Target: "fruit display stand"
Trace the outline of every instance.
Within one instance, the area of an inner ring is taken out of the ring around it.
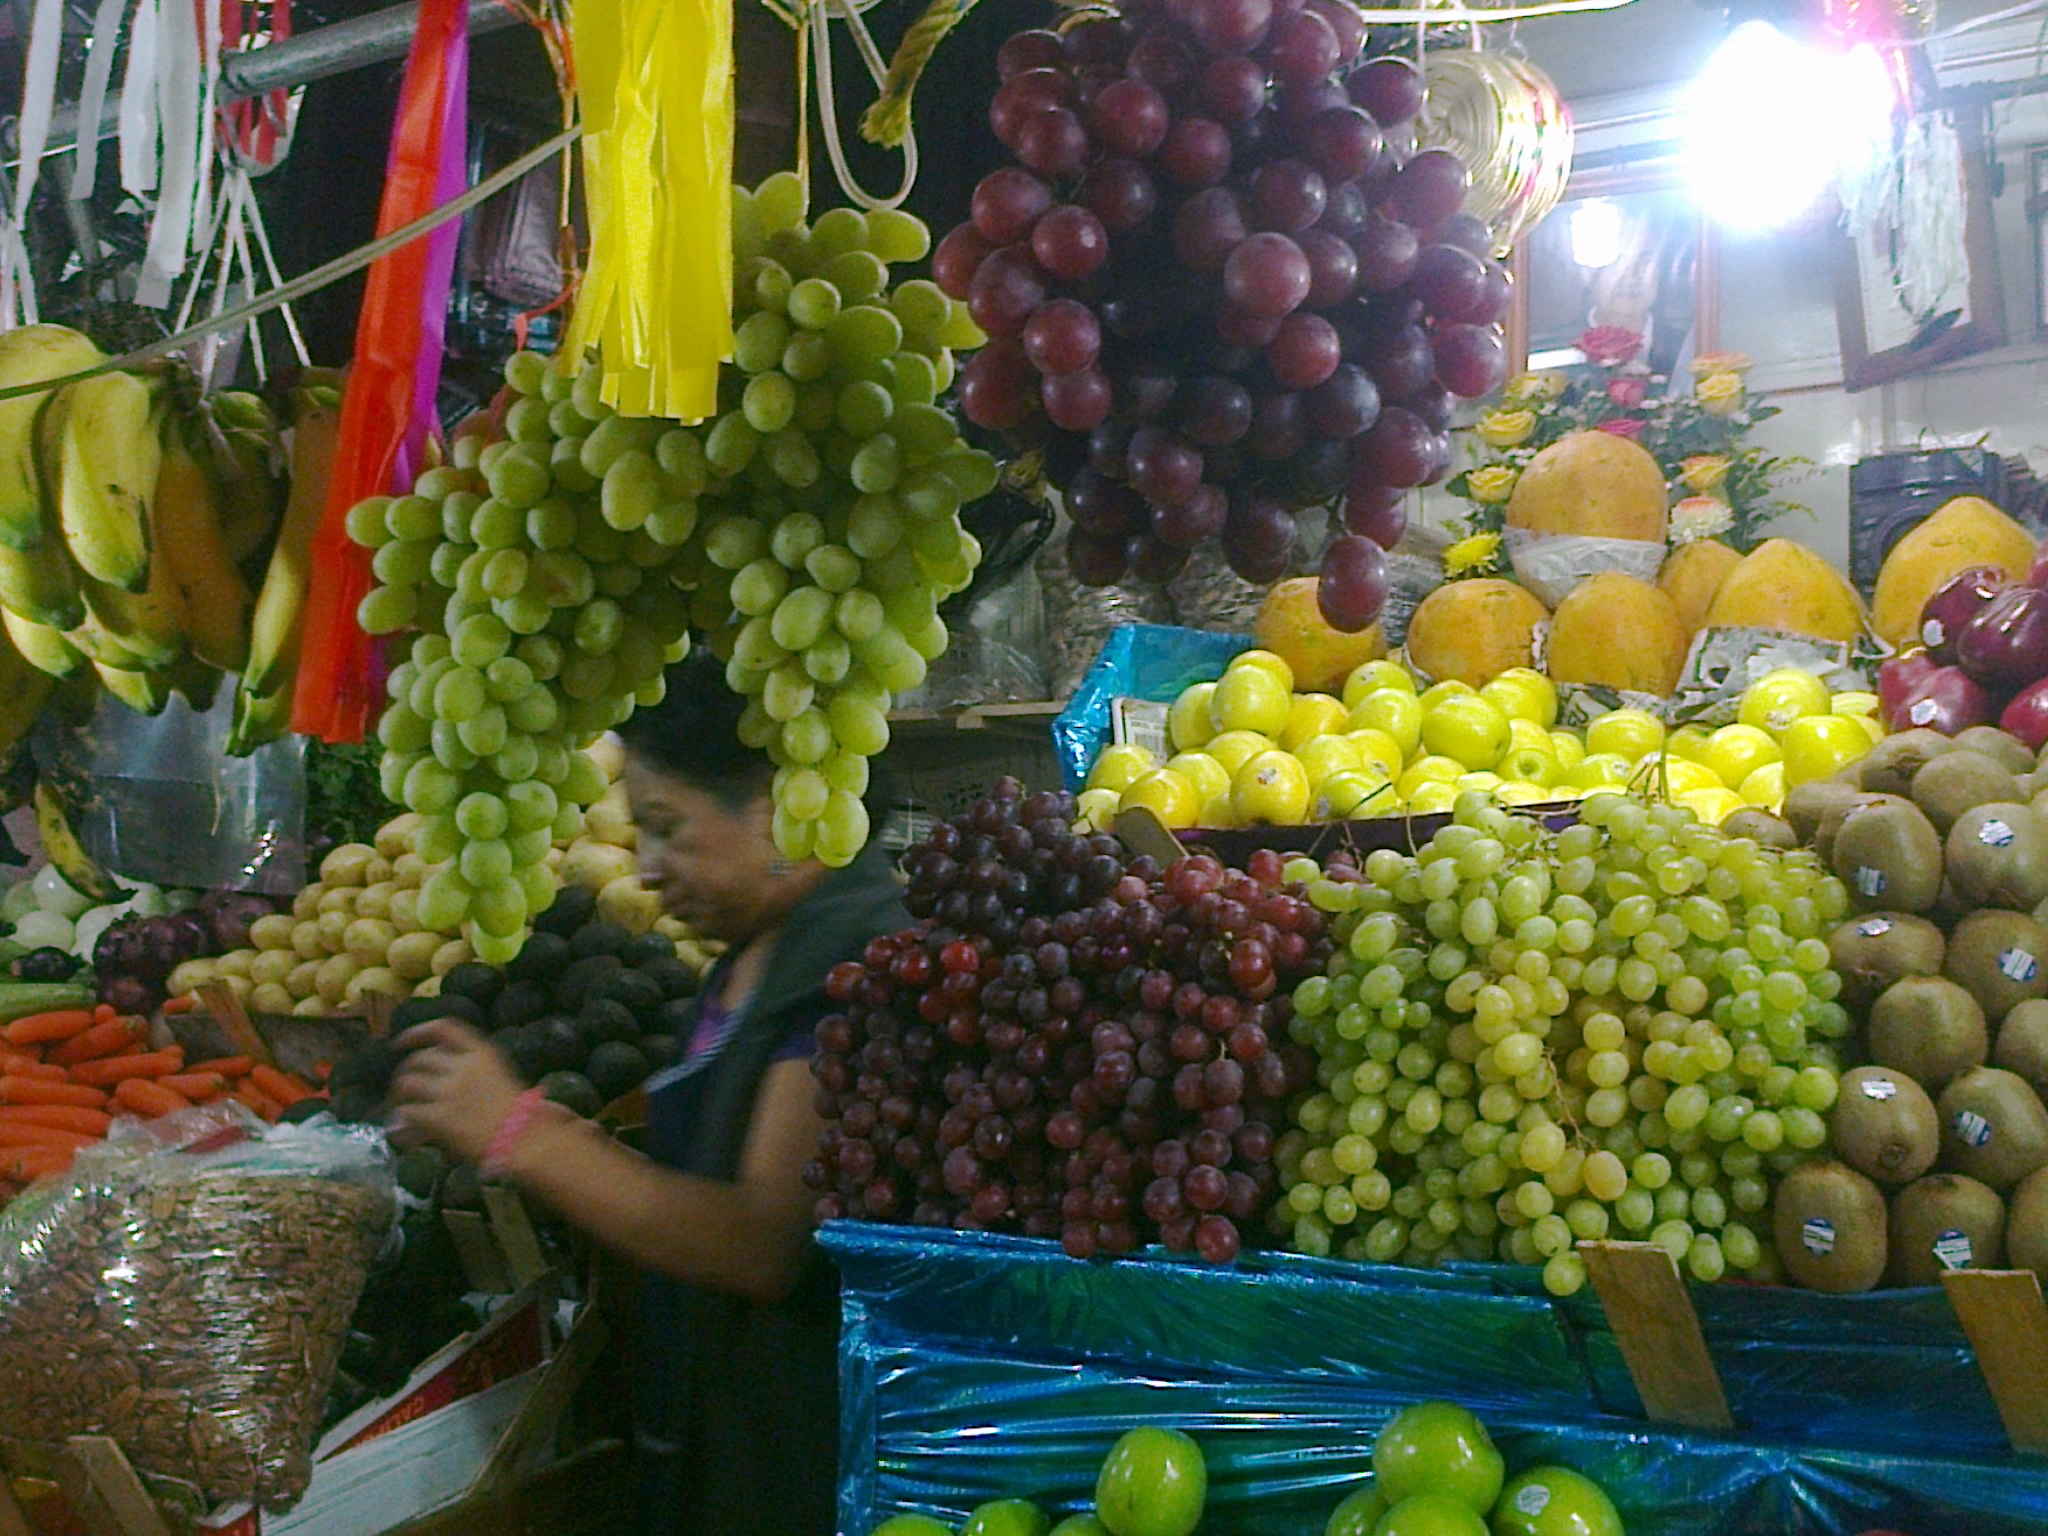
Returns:
[[[1030,1241],[839,1224],[822,1237],[844,1275],[841,1529],[863,1532],[891,1513],[914,1510],[956,1517],[987,1499],[1028,1496],[1050,1509],[1084,1508],[1106,1445],[1136,1423],[1166,1423],[1193,1433],[1209,1455],[1211,1524],[1251,1536],[1309,1536],[1368,1467],[1371,1433],[1405,1401],[1449,1396],[1475,1409],[1492,1428],[1512,1466],[1539,1459],[1576,1468],[1606,1488],[1631,1530],[1666,1536],[1839,1536],[1873,1527],[2010,1536],[2048,1523],[2048,1464],[1967,1441],[1992,1407],[1956,1322],[1932,1292],[1844,1299],[1735,1287],[1690,1289],[1710,1311],[1713,1363],[1726,1380],[1733,1430],[1651,1426],[1617,1401],[1589,1342],[1589,1296],[1562,1303],[1516,1292],[1494,1268],[1424,1273],[1262,1254],[1229,1270],[1148,1258],[1085,1265]],[[1864,1364],[1844,1380],[1861,1335]]]

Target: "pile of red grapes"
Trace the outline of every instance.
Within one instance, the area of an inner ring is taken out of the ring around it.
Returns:
[[[1419,71],[1397,56],[1356,64],[1366,29],[1343,0],[1126,0],[1119,16],[1013,35],[1001,48],[990,122],[1018,163],[989,172],[974,192],[971,219],[948,234],[934,253],[934,276],[992,338],[962,371],[961,407],[972,422],[1042,450],[1075,524],[1068,559],[1081,582],[1163,581],[1212,536],[1240,577],[1269,584],[1291,567],[1299,509],[1341,504],[1343,527],[1323,556],[1322,611],[1337,628],[1360,630],[1379,614],[1388,580],[1383,554],[1405,530],[1405,493],[1448,472],[1454,400],[1488,395],[1502,381],[1509,282],[1482,221],[1460,212],[1470,176],[1449,150],[1406,153],[1382,132],[1417,115],[1424,95]]]
[[[1011,779],[904,856],[915,927],[871,942],[862,960],[834,968],[827,990],[842,1010],[819,1021],[814,1066],[820,1112],[830,1123],[804,1176],[821,1194],[817,1214],[1057,1237],[1075,1257],[1128,1253],[1151,1241],[1226,1263],[1282,1193],[1272,1155],[1292,1099],[1314,1084],[1310,1058],[1288,1039],[1292,987],[1328,962],[1327,922],[1299,884],[1282,884],[1280,856],[1262,851],[1242,873],[1198,854],[1163,869],[1107,836],[1074,832],[1072,795],[1024,792]]]

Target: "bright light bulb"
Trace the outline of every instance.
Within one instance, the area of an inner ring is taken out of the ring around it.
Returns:
[[[1621,256],[1623,221],[1619,207],[1608,199],[1596,198],[1583,201],[1574,208],[1569,221],[1569,233],[1573,262],[1583,269],[1598,270],[1610,266]]]
[[[1824,56],[1802,47],[1766,22],[1748,21],[1737,27],[1713,54],[1688,91],[1684,106],[1684,150],[1690,182],[1697,200],[1717,222],[1756,230],[1781,225],[1804,213],[1826,189],[1836,169],[1839,125],[1833,118],[1836,92],[1824,88],[1835,71],[1822,67]]]

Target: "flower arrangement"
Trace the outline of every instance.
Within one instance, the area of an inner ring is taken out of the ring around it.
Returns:
[[[1626,437],[1646,449],[1662,465],[1672,499],[1669,540],[1674,545],[1716,537],[1745,552],[1764,538],[1768,527],[1782,517],[1809,509],[1776,496],[1776,483],[1808,461],[1777,456],[1744,441],[1749,429],[1780,412],[1749,397],[1744,380],[1750,359],[1735,353],[1710,353],[1693,359],[1691,392],[1674,391],[1641,360],[1643,337],[1622,327],[1600,325],[1579,336],[1576,345],[1586,361],[1564,369],[1522,374],[1507,382],[1500,403],[1482,414],[1473,432],[1476,463],[1450,480],[1446,489],[1473,504],[1465,523],[1470,535],[1497,534],[1519,475],[1538,451],[1572,432],[1591,429]]]

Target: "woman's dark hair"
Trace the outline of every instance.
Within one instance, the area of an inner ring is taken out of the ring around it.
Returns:
[[[728,685],[723,664],[702,644],[666,672],[667,691],[659,705],[638,709],[617,731],[629,752],[648,764],[717,799],[727,810],[737,810],[770,790],[776,767],[765,751],[747,746],[739,739],[738,726],[746,701]],[[868,793],[863,796],[875,828],[897,795],[893,776],[879,761],[871,760]]]

